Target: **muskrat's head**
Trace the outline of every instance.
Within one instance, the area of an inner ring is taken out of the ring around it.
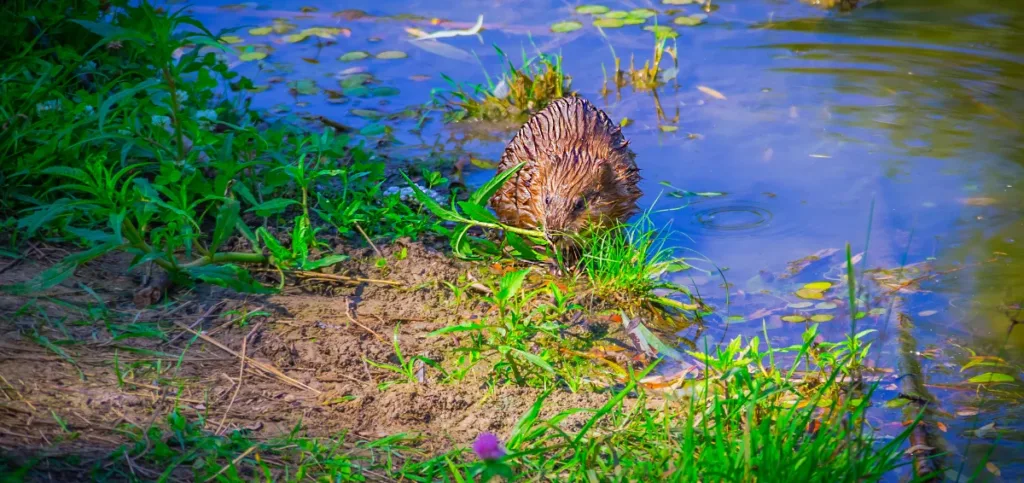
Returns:
[[[641,196],[636,185],[638,177],[635,169],[628,169],[626,164],[603,159],[592,159],[577,153],[570,152],[565,154],[570,159],[548,164],[542,178],[541,197],[544,227],[548,232],[578,233],[586,229],[612,225],[623,221],[636,212],[636,200]]]

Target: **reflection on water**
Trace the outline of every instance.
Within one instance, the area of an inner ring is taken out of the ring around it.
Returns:
[[[252,62],[238,68],[262,85],[275,76],[310,80],[334,89],[339,71],[368,71],[380,85],[398,87],[400,94],[386,98],[344,98],[339,105],[302,95],[298,107],[282,84],[256,96],[253,105],[268,107],[283,104],[362,128],[375,121],[347,116],[353,109],[395,112],[430,101],[430,90],[450,88],[442,73],[460,81],[485,83],[483,70],[493,74],[503,68],[491,42],[518,60],[521,51],[561,52],[574,87],[617,119],[633,120],[624,131],[638,155],[647,205],[658,199],[654,220],[684,234],[680,242],[722,266],[729,282],[733,318],[721,317],[711,336],[760,333],[760,322],[746,319],[792,292],[787,284],[837,276],[837,251],[850,241],[856,254],[868,250],[858,269],[891,268],[928,261],[935,271],[896,287],[907,314],[913,318],[918,349],[936,357],[922,362],[929,383],[950,387],[970,377],[958,370],[972,351],[1021,363],[1024,330],[1009,331],[1024,296],[1024,12],[1024,2],[999,0],[880,0],[845,13],[786,0],[719,0],[706,25],[680,28],[676,81],[652,94],[626,90],[601,97],[603,70],[612,68],[609,42],[622,59],[634,55],[640,65],[651,55],[652,35],[638,28],[606,29],[607,41],[590,26],[563,36],[547,30],[552,21],[576,18],[572,5],[557,0],[428,2],[347,1],[344,8],[365,9],[370,18],[354,20],[329,15],[336,3],[314,0],[274,2],[273,9],[218,10],[218,0],[207,0],[195,10],[212,29],[269,24],[276,17],[296,17],[301,6],[319,7],[321,13],[293,21],[304,26],[345,26],[352,35],[324,48],[308,43],[275,46],[269,60],[287,65],[288,74],[262,71]],[[511,132],[496,133],[491,140],[468,135],[472,130],[443,128],[435,119],[413,133],[396,129],[403,153],[426,149],[451,154],[466,166],[469,184],[487,179],[492,172],[473,168],[470,159],[496,161]],[[481,13],[486,19],[482,36],[445,39],[445,44],[478,57],[481,65],[410,45],[403,29],[413,22],[393,16],[410,13],[426,17],[414,25],[429,31],[431,17],[449,18],[469,27]],[[932,387],[952,414],[958,406],[982,407],[981,420],[1021,429],[1019,403],[993,403],[993,393],[976,394],[969,386],[957,386],[948,394]],[[891,314],[866,316],[859,325],[880,330],[878,364],[895,368],[898,350]],[[1005,478],[1024,475],[1020,438],[1007,437],[995,453]],[[345,62],[334,60],[351,50],[408,52],[407,60]],[[793,341],[804,325],[780,322],[775,314],[765,317],[772,338]],[[974,421],[951,415],[946,436],[961,450]],[[663,197],[662,182],[693,192],[725,192],[725,197],[698,200]],[[720,279],[694,274],[702,293],[719,302],[725,299]],[[803,263],[794,277],[764,277],[765,273],[789,273],[795,262],[824,252],[823,261]],[[822,325],[828,337],[841,336],[849,325],[841,316]],[[976,463],[992,440],[961,452]],[[662,7],[660,2],[604,2],[622,7]],[[674,123],[679,130],[667,133],[659,126]],[[289,62],[303,57],[318,59],[318,63]],[[696,87],[706,86],[722,96],[711,96]],[[418,119],[402,121],[417,128]]]

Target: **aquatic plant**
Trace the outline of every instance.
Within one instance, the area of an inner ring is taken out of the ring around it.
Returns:
[[[508,69],[501,73],[495,85],[488,76],[487,86],[475,85],[469,93],[458,83],[447,76],[443,76],[452,86],[452,90],[439,96],[435,102],[447,108],[446,120],[453,122],[468,120],[499,121],[524,121],[529,115],[542,109],[550,102],[571,94],[571,78],[562,71],[562,56],[538,52],[535,57],[528,58],[524,49],[521,66],[516,67],[501,49],[494,46],[499,55],[508,65]]]

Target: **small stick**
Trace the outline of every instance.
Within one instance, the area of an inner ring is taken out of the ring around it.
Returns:
[[[319,279],[331,281],[356,282],[365,283],[373,283],[396,286],[402,285],[400,282],[388,280],[370,279],[355,277],[350,277],[316,272],[302,271],[293,271],[294,275],[308,279]]]
[[[206,318],[210,316],[214,310],[225,303],[225,300],[221,300],[212,306],[190,326],[188,328],[190,331],[203,322]],[[174,337],[165,344],[171,344],[183,336],[183,333],[179,333]]]
[[[261,324],[257,324],[243,339],[241,350],[242,357],[240,358],[239,377],[235,390],[230,400],[226,410],[214,434],[220,434],[229,413],[243,384],[247,344],[248,340]]]
[[[374,251],[377,254],[378,258],[384,258],[383,254],[380,251],[377,247],[372,241],[361,227],[358,222],[354,222],[354,225],[359,232],[364,238],[368,243]]]
[[[351,300],[346,300],[345,309],[345,314],[349,321],[358,326],[369,332],[377,338],[383,344],[387,345],[387,341],[379,334],[368,327],[360,323],[353,317],[351,309]]]
[[[229,468],[235,465],[258,448],[259,444],[255,444],[248,449],[237,457],[230,463],[222,468],[216,473],[202,482],[204,483],[211,481],[215,479]]]
[[[321,391],[312,388],[286,375],[279,370],[272,366],[242,355],[224,345],[218,341],[209,337],[204,334],[196,332],[179,322],[174,322],[174,324],[187,331],[197,336],[207,342],[237,357],[243,357],[248,360],[251,367],[254,367],[273,375],[285,382],[296,387],[312,392],[317,395],[321,394]]]

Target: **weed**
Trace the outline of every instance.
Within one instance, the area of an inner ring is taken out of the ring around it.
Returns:
[[[466,120],[501,121],[509,120],[522,121],[532,114],[544,108],[552,101],[571,94],[571,79],[562,71],[562,56],[545,54],[538,51],[536,57],[528,58],[523,50],[521,66],[517,68],[500,48],[495,45],[495,49],[503,60],[508,63],[508,70],[502,73],[496,85],[491,84],[489,77],[487,86],[476,85],[470,93],[448,76],[443,76],[454,88],[448,92],[452,99],[443,95],[435,100],[451,110],[446,115],[446,121],[456,122]]]
[[[378,385],[378,389],[383,391],[388,387],[396,383],[403,383],[416,384],[422,382],[419,373],[418,365],[425,365],[443,371],[437,362],[423,356],[415,356],[411,358],[404,357],[401,350],[399,342],[399,327],[397,324],[393,336],[393,346],[398,363],[398,365],[383,363],[379,363],[366,359],[364,360],[371,366],[393,372],[402,376],[402,380],[398,381],[389,381],[383,382]]]

